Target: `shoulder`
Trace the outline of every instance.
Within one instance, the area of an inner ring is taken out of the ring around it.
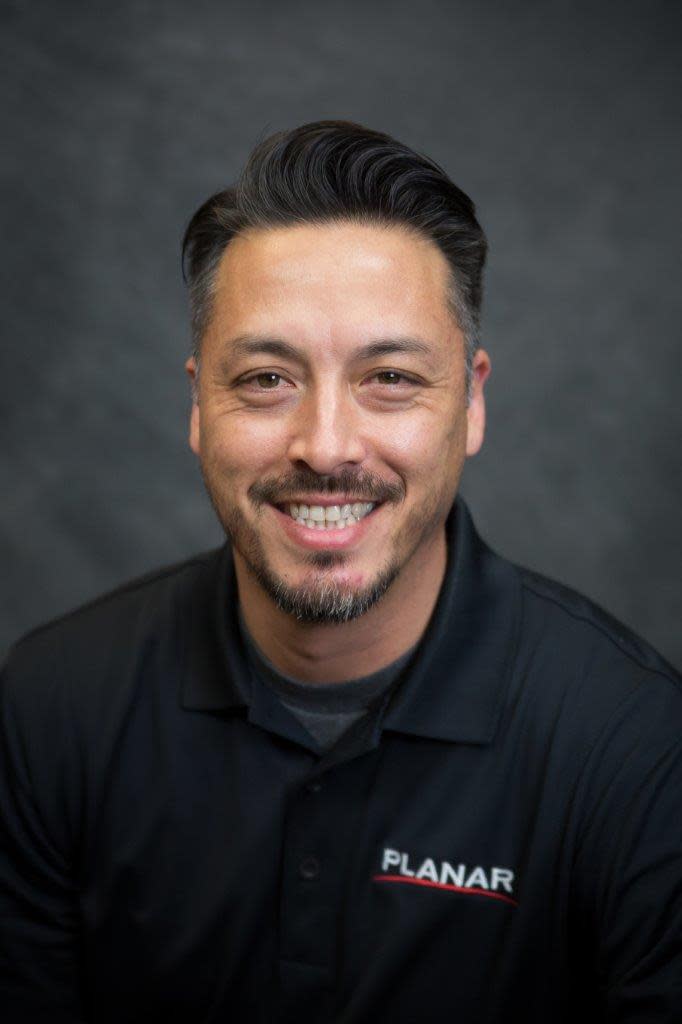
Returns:
[[[6,693],[13,691],[18,701],[30,707],[32,701],[46,702],[53,691],[71,689],[87,678],[95,686],[97,681],[130,675],[135,661],[143,660],[153,648],[176,646],[180,641],[180,627],[189,605],[208,598],[209,576],[219,560],[222,549],[216,549],[161,568],[129,581],[73,610],[33,629],[18,639],[10,649],[3,668],[3,683]]]
[[[529,615],[545,627],[551,626],[557,640],[564,638],[568,642],[578,642],[580,651],[611,657],[635,671],[644,671],[662,675],[678,686],[682,683],[681,675],[648,643],[589,598],[566,585],[525,568],[517,567],[525,602]]]
[[[646,734],[658,736],[658,743],[676,743],[682,734],[682,677],[652,646],[586,596],[554,580],[522,567],[516,567],[520,581],[521,611],[515,675],[517,694],[532,694],[544,714],[544,727],[559,726],[559,731],[586,750],[608,734],[619,722],[618,733],[641,741]]]
[[[109,633],[119,624],[125,625],[145,614],[153,615],[155,609],[163,608],[171,600],[198,579],[220,553],[220,548],[192,556],[186,560],[156,569],[126,582],[63,614],[30,630],[18,639],[11,650],[12,654],[52,645],[73,634],[84,639],[101,626]]]
[[[215,593],[216,577],[223,565],[221,548],[137,578],[26,634],[11,649],[0,674],[0,758],[9,774],[40,803],[41,811],[54,836],[62,835],[67,817],[71,836],[77,833],[87,789],[93,795],[107,778],[123,736],[133,736],[147,744],[163,715],[173,715],[184,671],[187,623],[195,615],[204,621]]]

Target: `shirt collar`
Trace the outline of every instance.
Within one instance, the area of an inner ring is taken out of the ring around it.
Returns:
[[[520,582],[514,566],[491,551],[477,533],[464,500],[458,496],[447,519],[448,561],[442,586],[432,618],[384,714],[381,725],[383,729],[442,740],[483,744],[491,742],[502,708],[514,654],[520,619]],[[198,581],[190,593],[185,633],[185,665],[181,705],[190,710],[227,711],[251,705],[251,685],[247,659],[237,621],[238,592],[229,542],[202,562]]]
[[[447,520],[448,562],[438,601],[413,661],[386,712],[382,728],[415,735],[458,742],[485,744],[491,742],[502,710],[514,657],[520,621],[520,580],[516,568],[491,550],[478,535],[465,502],[458,497]]]

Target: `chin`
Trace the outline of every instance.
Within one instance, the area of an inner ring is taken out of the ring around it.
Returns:
[[[365,614],[381,600],[399,574],[401,566],[396,563],[390,564],[369,580],[363,573],[350,570],[335,572],[308,572],[298,581],[292,581],[292,574],[280,575],[263,559],[248,557],[241,551],[242,556],[249,572],[279,609],[303,622],[335,624],[348,622]],[[315,558],[325,553],[317,552]]]

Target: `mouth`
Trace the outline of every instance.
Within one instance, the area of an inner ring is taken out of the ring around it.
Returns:
[[[324,531],[337,531],[352,527],[371,514],[382,502],[354,500],[336,503],[329,501],[318,503],[299,501],[289,501],[280,503],[275,506],[279,511],[288,516],[299,525],[312,529]]]
[[[325,500],[324,504],[319,502],[288,501],[270,506],[277,518],[285,536],[298,547],[313,550],[341,551],[354,549],[372,529],[372,525],[384,502],[347,501],[342,503]]]

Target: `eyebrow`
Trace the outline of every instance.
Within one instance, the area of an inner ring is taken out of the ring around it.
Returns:
[[[281,339],[248,335],[241,335],[225,346],[231,348],[231,354],[236,356],[247,355],[268,355],[286,359],[304,366],[308,361],[306,356],[296,347]],[[381,339],[356,348],[351,358],[358,360],[377,358],[381,356],[404,353],[414,353],[432,357],[433,353],[429,345],[416,338],[399,336],[401,337]]]

